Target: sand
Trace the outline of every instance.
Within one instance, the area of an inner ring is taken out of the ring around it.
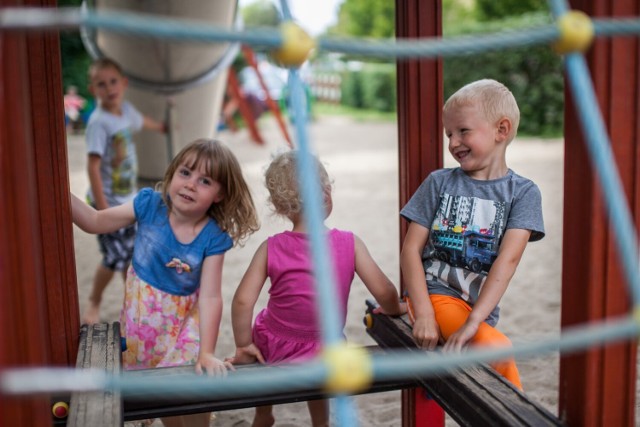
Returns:
[[[357,122],[346,118],[320,117],[308,128],[312,146],[320,155],[334,181],[334,210],[327,222],[329,226],[351,230],[363,240],[385,273],[397,284],[399,279],[399,226],[397,128],[395,123]],[[499,327],[516,342],[536,340],[542,335],[559,332],[560,323],[563,150],[562,139],[547,140],[519,138],[508,149],[508,164],[516,172],[535,181],[542,191],[546,233],[544,240],[529,245],[501,304],[502,311]],[[244,247],[233,248],[226,254],[223,277],[225,308],[216,355],[221,358],[232,355],[234,348],[230,319],[230,305],[234,291],[257,246],[268,236],[288,227],[288,223],[271,215],[266,202],[266,191],[262,183],[262,175],[273,151],[287,147],[273,119],[263,118],[260,123],[267,144],[261,146],[250,141],[245,130],[235,133],[221,132],[218,137],[230,146],[238,156],[260,212],[262,228],[249,239]],[[517,360],[527,394],[553,413],[557,413],[557,400],[559,361],[557,354]],[[355,397],[362,426],[397,426],[401,424],[401,403],[399,391]],[[93,273],[100,259],[96,238],[74,227],[74,235],[80,307],[84,306],[90,290]],[[366,345],[375,344],[365,331],[362,321],[368,291],[356,276],[352,288],[345,334],[351,342]],[[71,190],[77,195],[83,195],[88,187],[83,135],[70,135],[68,139]],[[118,275],[105,291],[101,312],[102,321],[117,321],[123,295],[123,283]],[[274,412],[277,426],[293,426],[310,425],[305,403],[277,406]],[[218,412],[212,426],[250,426],[253,409]],[[259,308],[266,302],[266,285],[259,302]],[[456,425],[450,419],[447,425]]]

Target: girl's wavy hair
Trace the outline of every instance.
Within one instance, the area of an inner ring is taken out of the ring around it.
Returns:
[[[241,245],[245,239],[259,228],[259,224],[256,209],[248,186],[244,178],[237,158],[227,146],[218,140],[210,139],[198,139],[185,147],[176,155],[167,169],[163,179],[156,187],[170,211],[173,207],[168,194],[169,186],[174,174],[180,165],[184,165],[191,170],[195,170],[204,165],[207,175],[220,184],[223,192],[223,199],[218,203],[213,203],[208,211],[208,215],[215,220],[222,230],[228,233],[235,243]]]
[[[275,213],[282,215],[288,218],[301,214],[302,208],[302,197],[299,191],[297,174],[296,169],[297,160],[295,151],[291,150],[276,155],[267,169],[265,173],[265,185],[269,193],[269,201],[273,206]],[[317,167],[320,183],[323,194],[327,194],[331,192],[331,182],[328,174],[322,163],[314,156],[314,163]]]

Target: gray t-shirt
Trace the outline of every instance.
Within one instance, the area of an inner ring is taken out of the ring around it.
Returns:
[[[505,176],[499,179],[484,181],[472,179],[460,168],[434,170],[423,182],[400,213],[408,221],[417,223],[430,230],[428,241],[422,256],[429,293],[453,296],[461,299],[474,306],[489,271],[497,256],[502,238],[507,229],[524,229],[532,231],[530,241],[540,240],[545,237],[540,192],[535,183],[509,170]],[[485,321],[494,327],[499,317],[499,307],[496,307]]]
[[[133,105],[126,101],[122,104],[122,112],[120,116],[112,114],[98,107],[92,114],[87,125],[86,133],[87,153],[101,156],[101,163],[100,172],[103,185],[103,191],[109,206],[116,206],[133,199],[137,190],[137,160],[135,146],[131,135],[142,128],[143,122],[143,116]],[[91,203],[95,201],[90,188],[87,194]]]

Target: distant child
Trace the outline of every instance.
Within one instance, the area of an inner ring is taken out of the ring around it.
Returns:
[[[89,69],[89,90],[98,99],[98,106],[90,117],[86,130],[86,137],[88,160],[87,167],[90,185],[87,197],[91,205],[99,210],[125,203],[133,199],[137,190],[137,156],[132,134],[143,128],[162,132],[166,131],[164,124],[143,116],[134,106],[124,99],[128,83],[119,64],[109,58],[101,58],[92,63]],[[136,226],[132,225],[111,233],[98,235],[99,245],[103,258],[96,270],[88,303],[82,318],[83,323],[93,324],[100,321],[100,305],[103,292],[113,277],[115,271],[121,271],[124,278],[131,259]]]
[[[234,154],[219,141],[202,139],[189,144],[173,159],[156,191],[146,188],[140,191],[131,202],[103,210],[96,210],[72,195],[73,222],[88,233],[107,233],[137,222],[138,230],[135,240],[133,260],[127,274],[124,302],[120,320],[122,336],[126,338],[127,350],[122,354],[125,370],[193,364],[198,373],[225,375],[228,365],[214,356],[222,312],[221,282],[224,253],[258,228],[257,216],[250,192]],[[203,418],[200,425],[208,426],[208,418]]]
[[[67,91],[64,96],[63,99],[67,132],[72,133],[76,128],[78,123],[81,119],[81,111],[85,105],[86,101],[83,97],[78,94],[76,86],[68,86]]]
[[[296,152],[290,151],[279,155],[272,161],[265,174],[266,184],[275,213],[288,218],[292,224],[292,229],[269,237],[257,250],[235,294],[232,305],[232,322],[236,346],[235,356],[229,359],[232,363],[242,364],[257,362],[271,364],[308,360],[317,356],[322,347],[320,324],[315,301],[316,295],[309,251],[308,237],[302,210],[302,203],[296,177]],[[373,260],[362,240],[351,232],[335,229],[325,230],[337,281],[337,298],[336,305],[343,328],[346,320],[348,296],[355,271],[387,314],[398,315],[406,311],[405,305],[399,302],[399,296],[396,288]],[[326,400],[308,401],[309,409],[313,426],[329,426],[328,407]],[[324,197],[325,218],[332,212],[331,182],[323,165],[316,160]],[[271,283],[267,307],[258,314],[252,327],[254,306],[268,277]],[[253,426],[271,426],[274,422],[271,406],[257,407]]]
[[[442,340],[446,351],[459,351],[471,342],[475,346],[511,346],[509,339],[495,328],[499,313],[498,305],[519,263],[528,241],[537,241],[544,237],[544,231],[540,191],[534,183],[508,168],[505,157],[507,147],[515,137],[520,117],[519,108],[511,92],[502,84],[494,80],[484,79],[466,85],[453,94],[444,105],[443,122],[445,133],[449,140],[449,152],[460,165],[456,168],[436,170],[429,175],[400,213],[410,222],[401,253],[401,268],[410,299],[409,312],[414,318],[413,334],[418,346],[431,350]],[[493,364],[494,368],[517,387],[522,388],[515,361],[511,359]]]

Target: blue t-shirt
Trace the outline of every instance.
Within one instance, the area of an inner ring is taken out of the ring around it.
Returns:
[[[490,268],[497,257],[502,239],[507,228],[531,230],[530,241],[540,240],[545,235],[542,212],[541,195],[535,183],[509,170],[505,176],[494,180],[482,181],[471,178],[460,168],[434,170],[423,182],[400,213],[407,221],[415,222],[429,229],[429,237],[422,258],[429,293],[453,296],[461,299],[473,306],[477,300]],[[499,307],[496,307],[485,321],[494,327],[499,317]]]
[[[171,228],[169,221],[168,210],[160,194],[149,188],[145,188],[138,193],[134,200],[134,208],[138,226],[138,231],[136,236],[132,263],[137,275],[147,283],[167,293],[183,296],[189,295],[199,289],[202,266],[204,259],[209,256],[224,253],[233,246],[233,241],[227,233],[221,230],[215,220],[210,219],[198,235],[191,243],[183,244],[177,240]]]

